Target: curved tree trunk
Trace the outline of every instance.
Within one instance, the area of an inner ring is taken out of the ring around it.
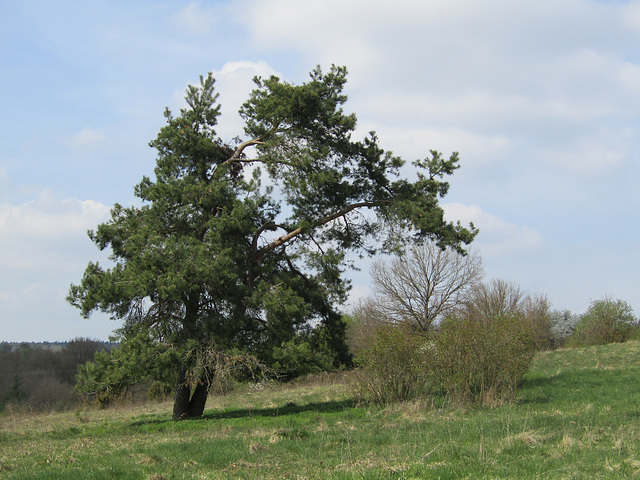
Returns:
[[[180,420],[188,418],[199,417],[203,414],[208,394],[207,386],[203,384],[198,384],[192,394],[190,386],[185,383],[184,373],[181,377],[176,389],[173,412],[173,420]]]
[[[195,389],[192,395],[189,403],[190,413],[191,417],[199,417],[203,414],[208,396],[208,387],[200,383]]]

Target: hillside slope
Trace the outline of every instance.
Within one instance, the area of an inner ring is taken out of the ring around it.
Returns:
[[[159,404],[104,410],[89,410],[59,414],[33,415],[11,412],[0,417],[0,478],[108,479],[275,478],[391,479],[395,478],[624,478],[640,474],[640,342],[540,353],[520,392],[518,403],[490,410],[436,410],[424,405],[402,405],[381,409],[353,403],[348,385],[335,377],[323,377],[315,383],[264,389],[246,389],[212,401],[203,420],[171,422],[171,404]]]

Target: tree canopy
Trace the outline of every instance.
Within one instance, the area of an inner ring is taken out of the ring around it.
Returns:
[[[79,285],[71,285],[68,300],[86,316],[99,309],[124,323],[119,331],[122,342],[142,341],[149,345],[148,354],[161,356],[176,387],[174,419],[201,414],[216,364],[202,364],[202,358],[220,358],[203,352],[251,353],[267,366],[297,352],[313,352],[312,359],[319,366],[347,364],[350,358],[344,342],[344,325],[337,307],[345,301],[350,284],[343,277],[349,251],[363,255],[396,251],[407,243],[429,239],[460,251],[474,238],[477,230],[446,221],[438,200],[447,193],[449,185],[444,178],[458,169],[458,154],[445,158],[437,151],[405,168],[405,161],[382,148],[374,131],[361,140],[352,139],[356,125],[356,115],[344,113],[346,68],[333,66],[326,74],[316,67],[305,84],[293,85],[275,77],[255,79],[255,88],[241,108],[245,138],[225,143],[214,131],[220,112],[212,74],[201,77],[199,85],[187,87],[185,108],[176,116],[165,110],[166,124],[150,144],[158,152],[154,178],[144,177],[134,189],[143,206],[114,205],[110,219],[88,235],[101,250],[110,248],[113,265],[106,267],[90,262]],[[95,388],[106,388],[107,379]]]

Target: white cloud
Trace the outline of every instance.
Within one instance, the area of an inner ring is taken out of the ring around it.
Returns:
[[[220,101],[223,107],[223,115],[236,116],[239,108],[248,98],[249,94],[254,87],[253,78],[257,76],[266,77],[273,75],[279,76],[278,72],[267,63],[263,61],[258,62],[242,61],[226,62],[220,70],[214,70],[213,74],[216,79],[216,87],[220,95]]]
[[[377,133],[383,146],[388,146],[394,153],[402,156],[408,160],[412,160],[429,156],[429,151],[433,149],[441,152],[446,156],[455,151],[460,153],[466,166],[470,156],[476,162],[487,164],[493,163],[507,155],[511,148],[508,137],[502,135],[484,134],[460,129],[450,128],[409,127],[405,128],[385,125],[381,128],[377,129]],[[359,127],[359,132],[367,132],[371,130],[376,130],[374,123]]]
[[[465,205],[461,203],[448,203],[443,205],[447,221],[460,221],[462,225],[467,225],[472,222],[480,231],[473,244],[483,256],[488,258],[528,254],[539,249],[543,243],[543,236],[534,229],[509,222],[484,211],[477,205]]]
[[[636,135],[636,130],[629,128],[616,129],[600,127],[590,134],[577,137],[572,142],[554,146],[541,148],[541,154],[550,165],[559,166],[581,175],[589,175],[600,174],[605,171],[609,172],[622,165],[628,158],[631,142]]]
[[[0,168],[0,192],[2,192],[0,197],[0,202],[2,201],[4,196],[6,196],[8,191],[10,187],[10,179],[9,175],[7,171],[1,167]]]
[[[47,283],[39,282],[33,282],[33,283],[8,286],[3,288],[0,292],[0,301],[2,304],[2,309],[8,309],[17,311],[21,308],[25,309],[25,306],[32,305],[42,302],[46,298],[51,298],[53,293],[63,299],[66,292],[60,291],[52,292],[52,285]]]
[[[93,200],[59,199],[50,189],[43,189],[36,199],[22,204],[14,205],[6,203],[0,205],[0,240],[5,241],[11,240],[16,243],[32,240],[38,242],[62,239],[74,238],[108,217],[109,207]]]
[[[594,2],[558,2],[551,0],[533,2],[489,0],[484,2],[469,0],[425,1],[415,0],[401,0],[373,5],[365,0],[315,0],[303,2],[292,0],[278,0],[267,3],[255,1],[246,11],[245,17],[249,22],[256,42],[274,47],[290,46],[304,50],[308,53],[330,58],[336,55],[357,57],[364,52],[369,52],[356,65],[368,64],[372,69],[381,57],[394,57],[406,67],[400,74],[419,68],[428,68],[432,78],[456,65],[463,68],[482,66],[504,55],[519,56],[528,59],[533,55],[543,57],[557,53],[564,45],[601,44],[634,32],[632,28],[623,28],[623,17],[615,14],[621,9],[599,6]],[[477,72],[481,75],[521,75],[522,72],[491,71],[490,67]],[[612,30],[601,28],[604,21],[616,24],[619,28]],[[430,80],[429,75],[412,79],[423,82]],[[423,63],[424,59],[437,61]]]
[[[95,324],[79,323],[80,315],[65,302],[68,287],[70,283],[79,281],[89,260],[107,261],[106,254],[98,250],[86,236],[86,231],[94,228],[109,217],[110,208],[94,200],[61,199],[49,189],[44,189],[32,200],[17,204],[6,202],[0,204],[0,315],[0,327],[5,339],[66,340],[78,335],[105,338],[114,327],[101,315]]]
[[[76,337],[96,338],[106,340],[118,325],[108,319],[107,315],[100,313],[93,315],[90,320],[83,319],[77,310],[67,303],[65,299],[68,293],[68,287],[72,280],[68,277],[62,277],[54,279],[47,277],[41,277],[41,281],[16,281],[6,286],[0,281],[0,329],[3,341],[67,341]],[[79,276],[73,279],[75,283],[79,280]]]
[[[211,8],[204,7],[200,1],[191,1],[188,5],[177,13],[176,18],[176,24],[181,30],[190,34],[201,35],[205,35],[211,32],[217,22],[217,16],[215,11]]]
[[[107,136],[103,132],[86,126],[83,130],[76,134],[69,137],[65,143],[72,148],[77,149],[90,149],[95,148],[102,144],[107,140]]]
[[[95,228],[109,217],[110,208],[94,200],[61,199],[45,188],[37,198],[26,203],[14,205],[9,203],[0,204],[0,269],[3,273],[3,277],[0,281],[0,295],[13,298],[18,302],[36,307],[27,300],[32,297],[34,285],[38,285],[38,292],[46,288],[50,299],[55,297],[52,292],[64,299],[66,289],[72,280],[79,280],[89,260],[99,260],[104,264],[107,260],[107,256],[93,245],[86,235],[87,230]],[[9,308],[7,304],[0,306],[0,318],[3,308]]]
[[[225,63],[219,70],[213,70],[212,73],[216,81],[215,89],[219,96],[218,101],[221,106],[221,112],[216,129],[217,134],[225,141],[229,142],[237,136],[242,137],[244,133],[244,124],[238,114],[239,107],[244,103],[255,86],[253,82],[253,77],[268,77],[272,75],[280,76],[277,71],[264,61],[255,62],[247,61],[233,61]],[[174,91],[170,109],[176,112],[181,108],[186,108],[185,97],[186,86],[185,89],[178,89]]]
[[[242,137],[244,124],[237,112],[241,106],[248,98],[255,85],[253,81],[254,76],[267,77],[273,75],[280,76],[277,71],[264,61],[257,62],[245,61],[226,62],[221,69],[212,71],[216,81],[216,91],[220,94],[219,101],[222,107],[217,132],[224,141],[230,141],[237,136]]]
[[[425,122],[447,128],[474,128],[481,131],[505,129],[521,134],[538,131],[560,130],[572,125],[577,129],[588,121],[600,121],[621,107],[618,101],[626,95],[623,83],[612,78],[611,72],[623,69],[621,75],[630,83],[633,78],[629,68],[612,47],[640,40],[640,34],[624,26],[619,6],[605,6],[590,2],[477,2],[464,0],[441,2],[400,1],[372,6],[370,2],[329,0],[302,2],[279,0],[267,4],[256,2],[247,15],[257,44],[298,50],[313,64],[346,64],[351,72],[350,86],[359,93],[354,97],[357,112],[394,124]],[[627,109],[634,112],[638,102],[629,97]],[[331,34],[327,36],[327,25],[331,25]]]
[[[620,15],[622,22],[632,29],[636,30],[640,30],[640,4],[636,1],[632,1],[628,2],[624,2],[623,9]]]
[[[630,62],[625,62],[619,66],[617,72],[617,77],[624,87],[625,87],[632,91],[640,92],[640,65]]]

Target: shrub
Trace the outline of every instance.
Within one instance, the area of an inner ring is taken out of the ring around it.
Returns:
[[[436,381],[441,387],[448,400],[457,405],[476,405],[495,406],[513,400],[518,385],[531,364],[535,350],[535,338],[530,323],[523,321],[518,315],[502,315],[488,320],[480,320],[470,317],[451,318],[442,323],[440,330],[435,340],[435,355],[433,369]]]
[[[430,383],[431,374],[427,360],[428,354],[425,344],[425,337],[407,328],[393,325],[384,325],[377,328],[375,332],[375,336],[368,345],[360,351],[356,359],[360,367],[355,374],[355,386],[357,395],[364,400],[383,406],[396,402],[416,399],[428,392]]]
[[[371,344],[360,352],[358,359],[360,367],[355,374],[355,387],[360,398],[382,406],[397,402],[429,397],[444,396],[446,402],[457,406],[478,405],[494,407],[515,399],[516,389],[532,362],[536,349],[536,335],[535,324],[519,315],[513,314],[482,320],[464,316],[447,319],[428,337],[406,328],[389,325],[379,327]]]
[[[455,316],[474,319],[481,322],[489,323],[500,317],[518,317],[525,323],[533,335],[535,350],[553,349],[556,345],[555,338],[552,330],[551,315],[548,301],[545,296],[533,295],[523,292],[517,284],[496,278],[490,282],[477,285]]]
[[[573,335],[576,326],[580,319],[579,315],[571,313],[569,310],[561,311],[557,311],[550,312],[550,323],[551,331],[555,347],[559,347],[564,345],[567,339]]]
[[[22,403],[27,396],[25,392],[22,380],[18,374],[15,374],[9,388],[7,388],[1,392],[0,399],[0,410],[4,409],[6,404],[11,404],[18,405]]]
[[[346,332],[346,342],[351,354],[357,357],[363,349],[369,347],[375,338],[377,329],[384,325],[390,325],[394,323],[381,315],[377,307],[375,298],[370,297],[365,299],[361,299],[352,309],[350,315],[344,315],[347,327]]]
[[[332,370],[332,359],[330,355],[318,349],[314,349],[309,342],[299,338],[295,338],[287,342],[283,342],[280,347],[274,347],[273,356],[274,361],[272,369],[285,379],[290,379],[301,376],[319,372]]]
[[[499,280],[479,285],[452,316],[422,334],[407,326],[405,322],[385,323],[363,302],[353,316],[361,323],[353,323],[354,343],[360,350],[357,357],[361,366],[356,375],[356,385],[362,398],[381,405],[428,396],[434,399],[439,395],[452,404],[496,406],[515,399],[516,389],[531,364],[536,350],[555,347],[548,302],[545,297],[534,297],[523,294],[517,285]]]
[[[575,328],[575,332],[571,340],[571,345],[575,346],[584,345],[599,345],[603,344],[623,342],[629,339],[637,327],[637,321],[634,315],[633,310],[627,303],[621,300],[604,299],[592,302],[588,309],[581,317]]]
[[[28,382],[26,386],[30,392],[27,404],[29,407],[38,410],[62,410],[70,408],[77,404],[78,400],[78,396],[73,391],[72,385],[61,381],[57,378],[43,375],[41,375]]]
[[[160,402],[164,401],[168,399],[175,393],[172,389],[158,381],[151,381],[147,389],[146,396],[149,401],[153,401]]]
[[[552,319],[548,299],[543,296],[527,296],[522,303],[517,313],[519,314],[521,319],[526,323],[531,330],[533,337],[534,346],[536,350],[550,350],[556,348],[558,344],[552,328]]]

